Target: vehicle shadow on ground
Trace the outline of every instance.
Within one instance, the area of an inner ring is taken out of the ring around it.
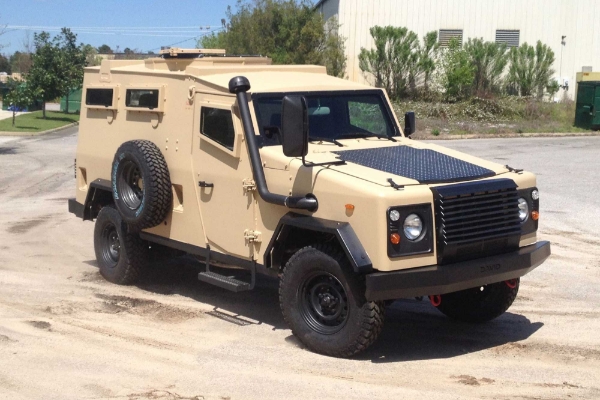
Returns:
[[[410,300],[398,300],[386,308],[385,325],[379,338],[370,349],[354,357],[359,360],[369,360],[374,363],[380,363],[450,358],[497,347],[527,339],[544,325],[540,322],[532,322],[524,316],[508,312],[493,321],[482,324],[468,324],[449,319],[438,311],[426,299],[422,301]],[[189,256],[184,256],[164,262],[155,262],[151,265],[141,281],[136,286],[144,291],[165,295],[177,294],[214,307],[208,314],[238,325],[265,324],[277,329],[288,329],[284,321],[279,307],[278,290],[278,280],[258,274],[255,290],[246,292],[234,293],[197,280],[197,274],[205,269],[202,264]],[[243,270],[217,269],[221,273],[249,281],[249,274]],[[298,346],[303,347],[298,340],[289,339]]]
[[[543,322],[532,322],[524,316],[508,312],[494,320],[481,324],[464,323],[447,318],[437,310],[426,299],[422,301],[410,300],[398,300],[386,309],[386,319],[384,328],[377,342],[363,354],[358,355],[357,359],[370,360],[374,363],[380,363],[450,358],[493,348],[527,339],[543,326]]]
[[[209,314],[239,325],[248,325],[243,321],[256,324],[265,324],[271,326],[275,329],[287,329],[279,308],[278,289],[278,280],[266,276],[257,275],[255,289],[251,291],[235,293],[198,280],[198,273],[205,270],[204,265],[190,257],[186,256],[173,259],[162,263],[156,262],[148,268],[148,272],[136,286],[145,291],[166,295],[177,294],[215,307]],[[226,269],[211,267],[211,270],[245,281],[250,282],[250,273],[244,270]],[[227,315],[235,317],[229,319]]]

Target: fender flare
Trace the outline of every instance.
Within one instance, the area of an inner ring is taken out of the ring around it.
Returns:
[[[374,271],[371,260],[351,226],[348,222],[338,222],[290,212],[285,215],[281,218],[273,235],[264,253],[264,266],[268,269],[280,269],[283,256],[283,250],[282,245],[289,234],[294,229],[298,229],[334,235],[342,248],[356,273],[364,274]]]
[[[97,179],[90,183],[83,208],[83,221],[92,220],[96,217],[99,210],[94,206],[99,205],[102,206],[113,203],[112,194],[112,186],[110,180],[101,179]]]

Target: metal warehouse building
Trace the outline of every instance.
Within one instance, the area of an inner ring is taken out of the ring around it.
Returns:
[[[525,42],[534,46],[538,39],[551,47],[555,53],[555,65],[556,77],[560,84],[568,83],[568,96],[574,97],[576,73],[582,71],[600,71],[600,1],[596,0],[322,0],[315,6],[327,19],[337,15],[341,28],[341,34],[346,38],[347,72],[349,79],[356,81],[365,80],[358,64],[358,57],[361,47],[371,48],[373,44],[369,31],[371,26],[402,26],[414,31],[421,38],[428,32],[437,30],[441,46],[452,37],[456,37],[464,43],[469,38],[479,37],[489,41],[502,41],[513,47]]]

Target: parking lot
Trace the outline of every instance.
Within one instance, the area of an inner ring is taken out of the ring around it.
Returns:
[[[329,358],[304,350],[285,325],[279,310],[276,281],[259,277],[256,291],[234,294],[196,280],[201,265],[190,258],[180,258],[166,265],[154,265],[139,285],[126,287],[109,284],[97,272],[92,239],[93,223],[82,222],[67,212],[67,198],[74,196],[73,160],[77,141],[76,128],[55,134],[31,138],[0,137],[0,398],[4,399],[314,399],[387,399],[410,398],[434,399],[479,398],[502,399],[600,399],[600,241],[600,203],[597,190],[600,179],[600,137],[458,140],[435,143],[536,173],[541,195],[540,238],[551,241],[553,254],[547,262],[522,279],[519,297],[505,315],[485,325],[469,325],[448,320],[426,301],[400,300],[388,307],[384,329],[376,345],[352,360]]]

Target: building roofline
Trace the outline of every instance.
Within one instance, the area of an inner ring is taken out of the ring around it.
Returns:
[[[313,6],[313,10],[317,10],[318,8],[319,7],[328,0],[320,0]]]

